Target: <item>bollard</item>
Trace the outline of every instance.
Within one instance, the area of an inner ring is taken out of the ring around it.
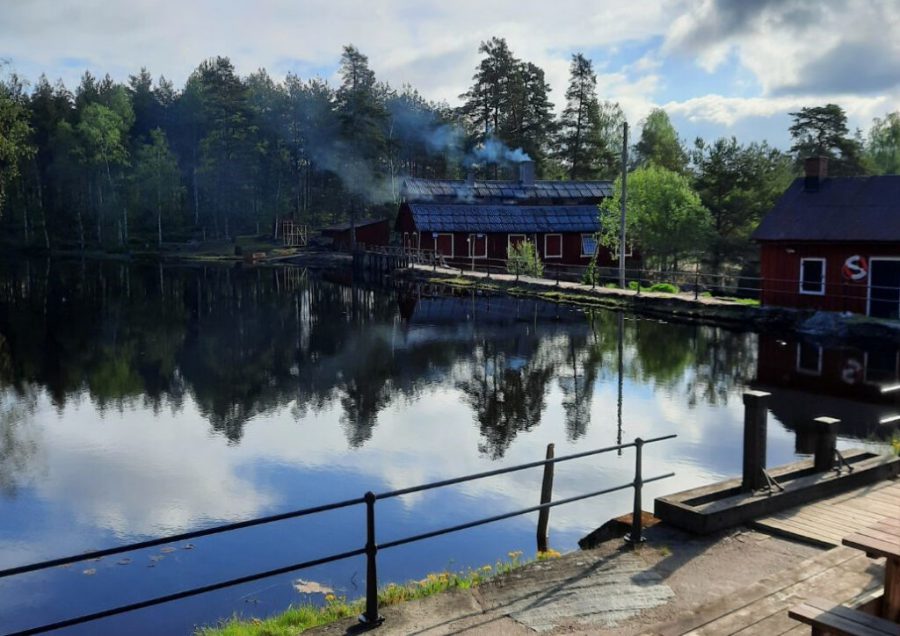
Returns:
[[[834,469],[835,465],[835,454],[838,428],[840,424],[841,420],[829,417],[818,417],[814,419],[816,435],[815,443],[814,468],[815,472],[826,472]]]
[[[642,503],[641,499],[642,491],[642,449],[644,442],[640,437],[634,440],[636,454],[635,459],[635,475],[633,484],[634,490],[634,502],[632,516],[632,525],[631,532],[625,536],[625,541],[635,547],[646,540],[642,535]]]
[[[548,536],[549,508],[544,508],[539,511],[537,530],[537,552],[547,552],[548,548]],[[554,473],[554,463],[548,463],[544,465],[544,470],[541,491],[540,504],[543,505],[551,502]],[[546,460],[554,459],[554,443],[547,444],[546,455]]]
[[[375,495],[370,491],[365,494],[367,539],[365,548],[367,561],[366,606],[365,612],[358,619],[360,623],[369,627],[374,627],[381,624],[384,619],[378,613],[378,601],[377,562],[376,558],[377,552],[377,545],[375,541]]]
[[[751,492],[768,485],[764,473],[766,462],[767,403],[770,394],[762,391],[746,391],[743,396],[743,400],[745,408],[743,450],[743,476],[741,488],[741,492]]]

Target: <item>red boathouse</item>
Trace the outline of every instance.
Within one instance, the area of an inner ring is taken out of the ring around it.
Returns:
[[[350,251],[354,244],[370,246],[387,246],[390,242],[390,225],[388,220],[382,219],[364,219],[353,222],[348,222],[322,229],[321,232],[324,237],[332,239],[332,248],[340,251]]]
[[[596,252],[599,265],[614,265],[611,253],[598,244],[596,235],[600,228],[598,204],[612,193],[612,183],[608,181],[535,181],[533,161],[519,164],[519,179],[514,181],[476,181],[471,174],[466,180],[441,180],[410,178],[405,180],[395,230],[405,248],[433,250],[450,259],[507,259],[508,246],[527,240],[534,243],[541,258],[547,264],[587,265]]]
[[[796,179],[780,198],[751,237],[761,245],[762,304],[820,310],[853,312],[883,318],[900,319],[900,175],[861,177],[827,177],[827,158],[812,158],[805,161],[805,177]]]

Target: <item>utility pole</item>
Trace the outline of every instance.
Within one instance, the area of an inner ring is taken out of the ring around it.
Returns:
[[[628,137],[628,125],[626,120],[623,127],[622,166],[621,185],[622,183],[621,198],[620,227],[618,247],[619,265],[619,282],[621,290],[626,288],[625,263],[625,250],[626,232],[625,228],[626,218],[627,184],[627,159]]]

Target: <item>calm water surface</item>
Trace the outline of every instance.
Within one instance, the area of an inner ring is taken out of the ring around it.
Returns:
[[[773,391],[768,447],[769,465],[791,462],[804,447],[795,437],[796,424],[821,414],[845,417],[842,447],[885,433],[880,421],[897,413],[899,404],[874,390],[897,379],[898,347],[892,343],[829,345],[650,320],[604,311],[589,314],[538,302],[500,297],[439,295],[426,288],[377,286],[313,276],[298,268],[159,267],[112,263],[24,261],[0,264],[0,568],[307,506],[542,458],[549,442],[562,454],[673,432],[679,439],[646,448],[645,475],[675,471],[676,477],[646,487],[646,499],[740,473],[742,411],[741,392],[751,386]],[[359,507],[172,546],[0,581],[0,631],[5,632],[362,546],[364,539],[363,509]],[[361,557],[68,630],[72,634],[182,634],[232,614],[263,617],[298,601],[320,602],[321,595],[303,595],[293,587],[299,578],[316,581],[352,598],[362,594],[366,569]],[[541,470],[534,470],[378,503],[378,531],[381,542],[537,502]],[[429,571],[480,566],[519,550],[534,554],[534,516],[528,516],[383,552],[378,558],[382,583],[422,578]],[[552,510],[550,543],[559,550],[574,549],[578,538],[629,507],[631,493],[626,491]],[[630,481],[634,456],[628,451],[558,465],[554,496],[565,497]]]

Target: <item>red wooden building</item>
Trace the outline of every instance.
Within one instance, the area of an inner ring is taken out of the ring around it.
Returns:
[[[406,179],[402,192],[403,200],[400,206],[395,228],[404,246],[414,249],[434,250],[450,259],[506,259],[510,245],[526,240],[534,243],[541,258],[547,264],[586,265],[597,252],[599,265],[614,265],[612,255],[597,242],[596,235],[600,228],[598,203],[612,194],[612,183],[607,181],[535,181],[533,162],[521,162],[518,181],[476,181],[471,175],[465,180]]]
[[[390,225],[388,220],[382,219],[364,219],[353,222],[347,222],[326,228],[321,231],[323,236],[333,239],[332,247],[337,250],[348,251],[352,248],[354,243],[360,246],[384,246],[390,244]],[[355,233],[355,242],[352,238]]]
[[[900,175],[865,177],[827,177],[827,158],[806,159],[805,177],[795,180],[751,237],[761,245],[762,304],[834,311],[848,311],[884,318],[900,319]]]

